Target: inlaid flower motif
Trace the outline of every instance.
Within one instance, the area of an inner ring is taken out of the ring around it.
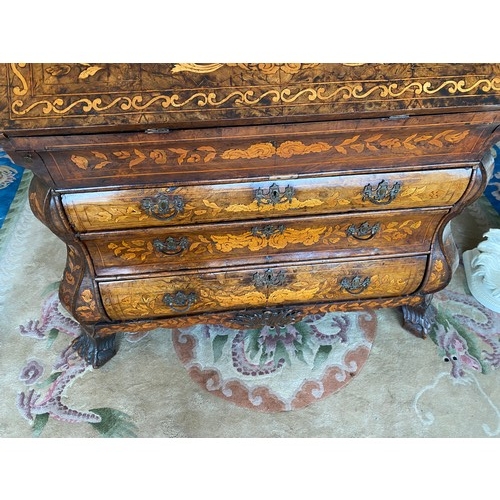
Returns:
[[[245,69],[253,71],[259,71],[264,74],[273,75],[279,72],[286,73],[284,74],[294,75],[300,72],[301,70],[317,66],[317,63],[310,63],[306,64],[300,63],[256,63],[246,64],[245,63],[237,65]]]
[[[83,170],[89,169],[88,168],[89,164],[88,159],[82,156],[76,155],[72,155],[71,157],[71,161],[79,168]]]
[[[35,360],[29,360],[25,367],[22,370],[19,376],[19,380],[25,382],[26,385],[31,385],[35,383],[42,375],[44,371],[43,367],[40,363]]]
[[[92,292],[88,289],[87,289],[82,292],[81,297],[84,302],[89,303],[93,300]]]
[[[56,77],[67,75],[71,70],[71,66],[67,64],[55,64],[46,68],[45,71],[51,75],[51,76]]]
[[[156,164],[165,164],[167,161],[167,156],[166,151],[158,149],[154,149],[156,150],[151,151],[149,155],[151,159],[153,159]]]
[[[325,142],[318,142],[307,145],[300,141],[285,141],[278,147],[277,152],[278,156],[285,158],[290,158],[296,155],[302,155],[312,153],[318,153],[322,152],[329,151],[333,146]],[[359,138],[359,134],[356,138]]]
[[[264,158],[270,158],[276,154],[276,148],[272,143],[268,142],[269,143],[258,143],[252,145],[246,149],[230,149],[225,151],[221,154],[221,158],[225,160],[245,159]]]
[[[274,75],[280,72],[291,75],[298,74],[301,70],[314,67],[318,65],[317,63],[229,63],[225,64],[219,63],[176,63],[172,69],[172,73],[186,72],[204,74],[213,72],[225,67],[238,67],[246,71],[259,71],[263,74],[270,75]]]

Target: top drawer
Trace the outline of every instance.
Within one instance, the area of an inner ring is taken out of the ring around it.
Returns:
[[[468,167],[435,170],[328,177],[321,177],[268,182],[248,182],[212,185],[197,185],[151,189],[138,189],[62,194],[63,202],[70,222],[77,231],[94,231],[228,221],[312,214],[343,213],[351,211],[451,206],[459,200],[469,184],[472,168]]]
[[[261,181],[269,177],[313,176],[329,173],[335,175],[364,173],[369,169],[396,171],[403,167],[439,165],[445,163],[476,163],[487,149],[486,142],[500,119],[500,113],[465,113],[445,115],[389,119],[342,120],[337,122],[323,122],[200,129],[174,130],[167,133],[127,133],[73,136],[11,138],[9,148],[17,151],[17,160],[44,177],[45,182],[60,189],[115,187],[119,178],[119,185],[134,187],[153,185],[161,183],[182,185],[194,182],[210,182],[214,179],[227,182],[240,177]]]

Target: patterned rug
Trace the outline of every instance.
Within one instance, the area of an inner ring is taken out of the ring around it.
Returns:
[[[242,407],[266,412],[285,411],[301,408],[330,395],[342,388],[356,375],[367,360],[375,334],[377,320],[373,311],[359,313],[312,316],[295,325],[280,329],[265,328],[261,330],[234,331],[218,326],[201,325],[183,330],[177,329],[170,332],[176,354],[193,380],[210,393]],[[123,412],[109,408],[95,408],[84,411],[73,409],[61,401],[65,393],[75,380],[90,370],[90,366],[68,347],[58,353],[51,367],[36,358],[28,358],[19,373],[19,382],[26,387],[18,393],[16,405],[20,413],[33,427],[33,434],[39,436],[50,417],[69,423],[89,423],[100,434],[110,437],[128,437],[134,435],[135,426]],[[19,326],[20,336],[40,341],[50,350],[58,336],[66,336],[69,342],[80,334],[79,325],[60,307],[57,291],[50,291],[42,305],[40,317]],[[146,335],[129,333],[124,338],[130,342],[140,342]]]
[[[259,330],[234,331],[218,326],[202,325],[186,330],[173,330],[173,348],[191,377],[203,388],[217,396],[246,408],[272,412],[292,410],[304,407],[341,389],[357,374],[368,358],[376,331],[376,315],[371,311],[361,313],[343,314],[330,314],[311,316],[296,324],[278,328],[265,327]]]

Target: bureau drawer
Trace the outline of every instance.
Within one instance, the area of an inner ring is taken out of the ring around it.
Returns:
[[[120,320],[170,316],[288,304],[390,297],[409,294],[417,290],[423,278],[427,260],[426,256],[415,256],[406,258],[380,259],[363,261],[323,262],[313,264],[199,273],[189,272],[166,276],[99,283],[99,287],[106,312],[112,320]]]
[[[88,233],[82,236],[92,256],[96,273],[101,276],[110,276],[155,271],[161,271],[251,264],[274,263],[315,258],[345,258],[353,255],[362,256],[428,252],[434,231],[442,218],[449,211],[444,209],[422,210],[388,211],[370,213],[281,219],[249,223],[187,226],[164,229],[148,229],[108,233]]]
[[[62,198],[68,218],[76,231],[92,231],[230,221],[276,217],[391,209],[450,206],[460,199],[469,183],[471,175],[471,168],[450,168],[446,169],[329,177],[320,177],[269,182],[248,182],[212,185],[198,185],[153,189],[139,189],[63,194]]]
[[[44,166],[57,186],[67,188],[105,186],[114,187],[118,178],[121,184],[178,182],[185,183],[193,179],[209,181],[214,178],[214,172],[221,179],[229,180],[243,176],[260,180],[271,173],[275,175],[284,175],[325,172],[341,172],[386,166],[390,170],[402,165],[430,165],[448,162],[477,160],[486,136],[495,128],[495,114],[451,114],[401,117],[396,120],[373,119],[329,121],[236,127],[215,127],[197,129],[171,130],[166,133],[119,133],[72,135],[37,138],[14,138],[14,144],[22,156],[29,152],[40,166]]]

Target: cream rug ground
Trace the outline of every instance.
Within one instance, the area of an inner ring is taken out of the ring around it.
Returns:
[[[200,326],[182,331],[156,330],[143,335],[122,335],[118,354],[101,369],[93,370],[66,348],[79,332],[77,324],[60,309],[55,292],[65,261],[65,246],[32,215],[27,204],[27,173],[8,219],[0,233],[0,437],[148,437],[493,437],[500,436],[500,373],[494,369],[500,364],[500,316],[483,308],[468,294],[463,269],[460,265],[450,286],[435,297],[440,323],[430,339],[419,340],[400,327],[401,318],[398,310],[333,315],[313,318],[280,332],[254,331],[245,333]],[[483,197],[455,221],[452,228],[462,250],[475,247],[489,227],[500,227],[500,217]]]

